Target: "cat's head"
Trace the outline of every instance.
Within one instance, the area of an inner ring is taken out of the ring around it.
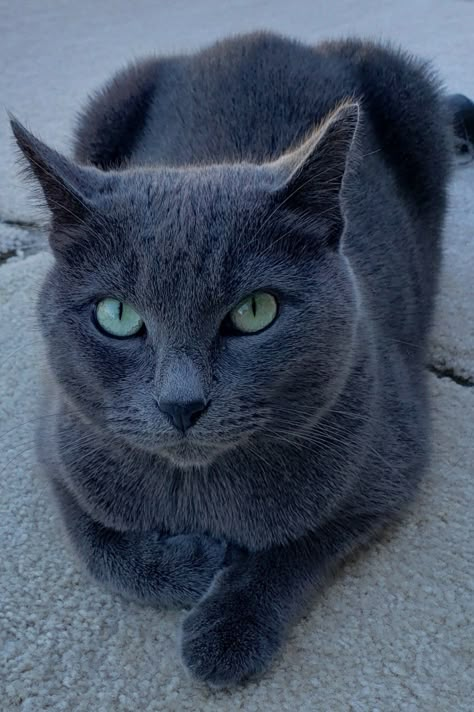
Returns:
[[[343,386],[351,364],[358,309],[357,286],[341,246],[345,224],[343,199],[359,115],[358,105],[348,102],[337,109],[303,144],[275,160],[262,165],[238,164],[176,168],[160,167],[107,172],[75,164],[38,141],[14,120],[11,127],[52,214],[50,244],[56,259],[44,285],[40,305],[40,322],[46,339],[52,371],[69,402],[113,440],[122,438],[134,447],[158,454],[181,467],[202,465],[239,446],[257,449],[259,437],[285,439],[325,411]]]

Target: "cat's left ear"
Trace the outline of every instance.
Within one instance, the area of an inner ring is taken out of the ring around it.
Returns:
[[[14,118],[10,117],[12,130],[19,148],[28,162],[28,172],[39,182],[45,201],[53,216],[53,227],[62,228],[81,224],[85,217],[87,212],[93,209],[93,196],[100,188],[104,180],[97,169],[80,166],[49,147],[34,136]]]
[[[339,244],[344,225],[344,221],[340,198],[344,180],[351,158],[355,161],[354,142],[360,120],[360,106],[352,102],[343,104],[327,117],[323,123],[301,146],[284,155],[272,164],[272,170],[276,171],[276,187],[273,191],[277,206],[292,219],[300,217],[302,229],[315,233],[329,248],[336,249]]]

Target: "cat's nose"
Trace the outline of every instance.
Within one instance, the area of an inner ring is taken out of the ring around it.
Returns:
[[[202,400],[195,400],[187,402],[176,402],[159,400],[158,405],[160,411],[167,415],[175,427],[183,433],[196,423],[198,419],[207,408],[206,402]]]

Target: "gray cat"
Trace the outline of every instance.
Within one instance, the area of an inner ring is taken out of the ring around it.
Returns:
[[[67,159],[41,143],[14,120],[11,126],[52,213],[50,243],[56,259],[40,293],[39,314],[51,371],[37,443],[40,460],[56,494],[70,538],[89,571],[112,591],[156,605],[194,606],[184,621],[181,641],[183,661],[194,676],[215,686],[231,686],[267,669],[290,626],[344,558],[399,516],[413,498],[428,457],[429,416],[423,364],[440,262],[440,244],[453,146],[452,111],[429,67],[397,50],[359,41],[330,42],[312,48],[265,32],[226,40],[194,55],[150,59],[126,68],[92,99],[81,116],[75,136],[75,160]]]

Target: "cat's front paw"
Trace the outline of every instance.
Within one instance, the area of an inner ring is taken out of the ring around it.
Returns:
[[[141,567],[141,585],[145,591],[149,590],[151,594],[149,601],[162,606],[190,606],[196,603],[205,595],[218,571],[224,567],[229,546],[224,542],[202,535],[180,535],[168,536],[157,533],[151,533],[141,538],[140,545],[136,549],[136,554]],[[145,593],[139,597],[146,600]]]
[[[172,576],[175,580],[177,593],[181,591],[181,600],[177,595],[175,602],[184,605],[191,605],[195,603],[206,593],[219,570],[225,565],[229,547],[225,542],[216,540],[203,535],[176,535],[165,538],[165,543],[167,558],[170,562],[170,568],[172,572]]]
[[[251,603],[245,596],[230,593],[226,595],[212,595],[206,598],[188,615],[183,624],[182,637],[182,657],[185,665],[194,677],[214,687],[231,687],[261,673],[268,667],[281,644],[282,632],[278,624],[261,611],[255,601]]]

